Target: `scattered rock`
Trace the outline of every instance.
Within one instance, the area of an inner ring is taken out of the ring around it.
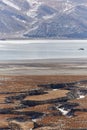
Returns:
[[[80,48],[77,50],[86,50],[84,48]]]

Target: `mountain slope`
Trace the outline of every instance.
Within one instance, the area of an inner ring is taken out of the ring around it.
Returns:
[[[39,0],[0,0],[0,35],[1,39],[9,39],[16,38],[20,39],[21,38],[25,39],[36,38],[41,38],[68,39],[86,39],[87,37],[87,4],[86,0],[54,0],[49,0],[51,1],[43,0],[45,1]]]

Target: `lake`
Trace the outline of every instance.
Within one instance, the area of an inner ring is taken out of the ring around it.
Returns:
[[[23,40],[19,41],[0,41],[0,60],[16,60],[33,59],[51,59],[68,58],[87,58],[87,42],[85,39],[84,41],[82,40],[78,41],[80,40],[65,40],[67,41],[61,40],[35,40],[37,41],[32,40],[28,40],[24,41]]]

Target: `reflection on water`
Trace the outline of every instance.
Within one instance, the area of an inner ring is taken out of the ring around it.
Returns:
[[[54,42],[49,43],[51,42],[46,43],[42,42],[43,43],[38,42],[40,43],[28,43],[30,44],[26,43],[25,44],[15,43],[17,44],[2,43],[0,41],[0,60],[12,60],[10,59],[14,60],[21,59],[19,60],[24,59],[47,59],[51,58],[49,59],[62,58],[82,58],[82,57],[86,58],[87,56],[87,43],[85,42],[79,42],[81,43],[75,42],[59,42],[61,41],[56,42],[52,41]],[[79,49],[82,48],[84,49]]]

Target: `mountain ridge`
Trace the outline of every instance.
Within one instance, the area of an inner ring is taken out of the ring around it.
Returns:
[[[15,0],[0,0],[0,18],[1,16],[0,23],[0,39],[47,39],[86,39],[87,37],[87,15],[86,17],[87,9],[87,4],[86,0],[83,0],[83,2],[80,0],[54,0],[56,1],[50,0],[50,2],[46,0],[43,1],[39,0]]]

